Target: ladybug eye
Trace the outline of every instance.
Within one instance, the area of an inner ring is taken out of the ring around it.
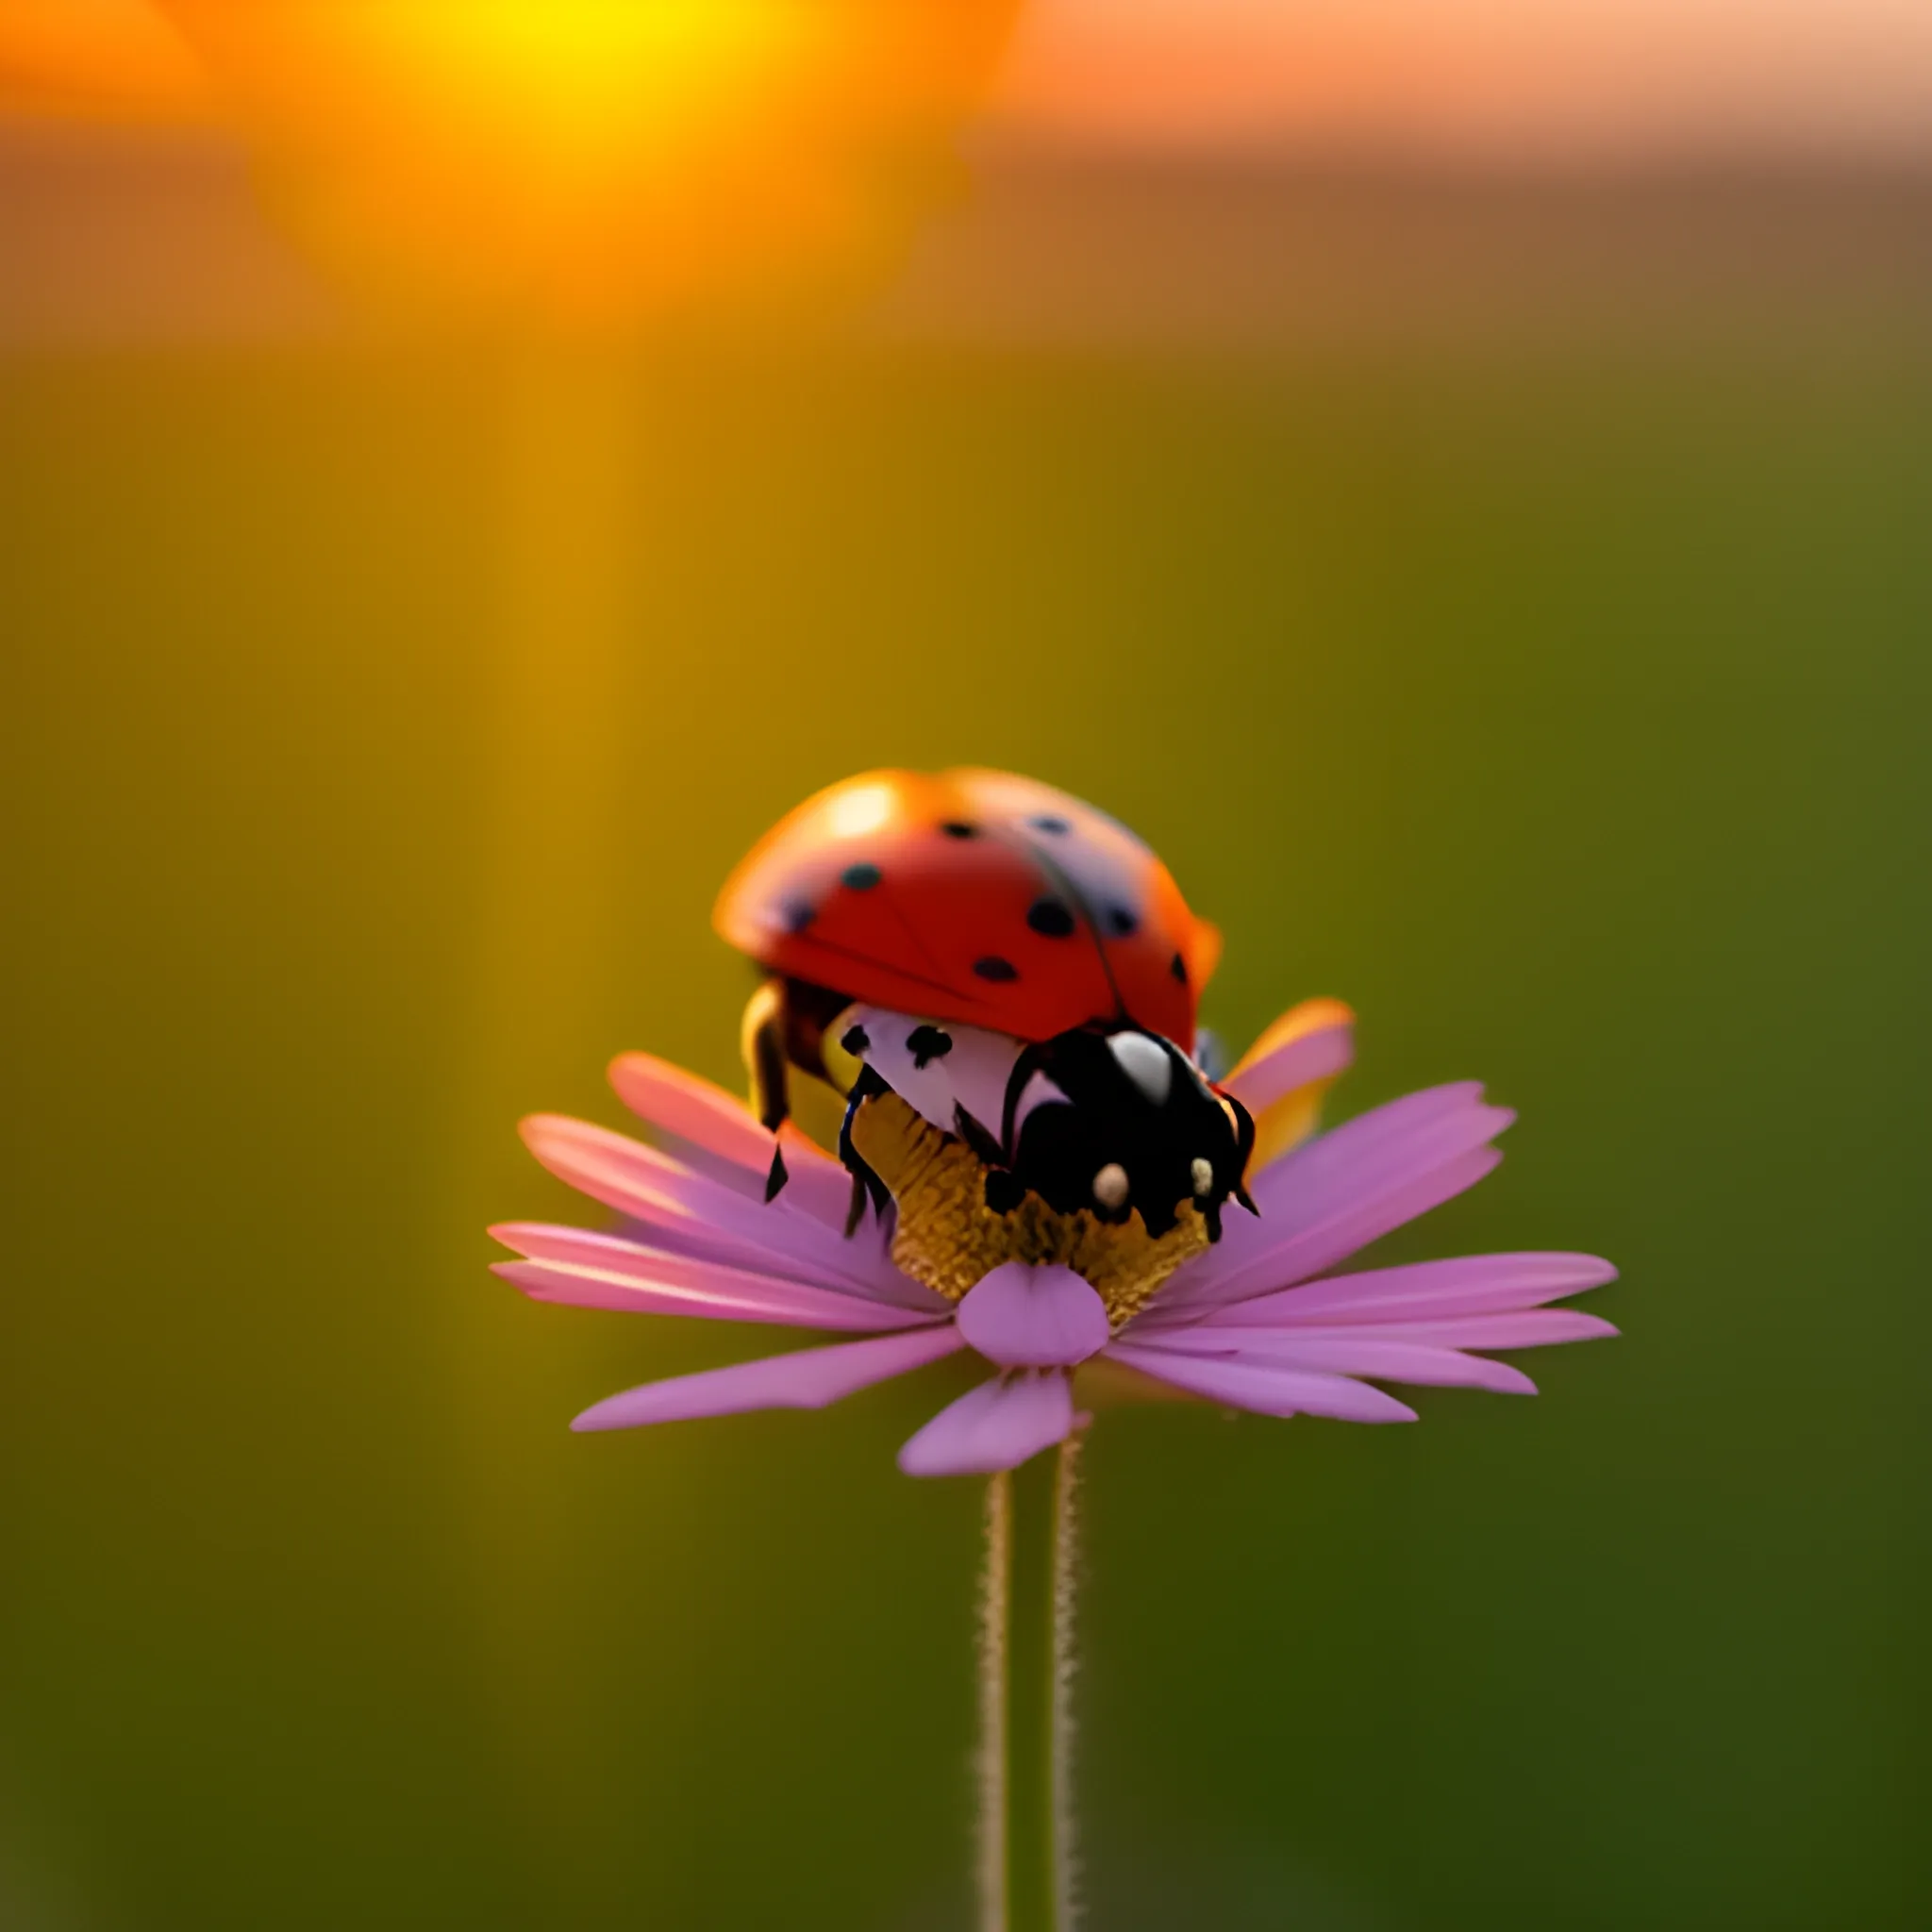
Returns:
[[[1191,1163],[1191,1174],[1193,1194],[1197,1197],[1205,1197],[1211,1193],[1214,1183],[1214,1171],[1211,1161],[1204,1157],[1196,1157]]]
[[[1110,1209],[1118,1208],[1125,1203],[1129,1191],[1129,1180],[1124,1168],[1117,1162],[1110,1162],[1102,1167],[1095,1174],[1092,1183],[1093,1196],[1100,1205]]]

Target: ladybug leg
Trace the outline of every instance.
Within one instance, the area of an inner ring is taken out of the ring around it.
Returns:
[[[999,1141],[989,1129],[960,1104],[956,1103],[954,1112],[954,1131],[981,1163],[990,1168],[1002,1169],[1007,1166],[1007,1157]]]
[[[991,1132],[962,1105],[955,1103],[954,1131],[985,1168],[984,1195],[988,1208],[996,1214],[1007,1214],[1018,1208],[1027,1190],[1008,1169],[1007,1154]]]
[[[741,1028],[741,1044],[750,1075],[753,1109],[761,1125],[774,1136],[774,1147],[765,1187],[765,1199],[769,1204],[784,1187],[789,1177],[775,1137],[790,1114],[785,1041],[784,991],[777,981],[768,981],[755,992],[747,1007]]]
[[[868,1201],[882,1221],[892,1202],[890,1190],[858,1151],[852,1138],[852,1124],[861,1106],[870,1098],[891,1091],[881,1076],[871,1067],[863,1065],[850,1091],[848,1105],[841,1124],[838,1150],[841,1161],[853,1177],[852,1196],[844,1232],[849,1239],[860,1224]]]
[[[843,1232],[848,1240],[857,1232],[863,1219],[868,1198],[868,1191],[862,1177],[855,1173],[852,1176],[851,1195]]]
[[[953,1105],[953,1131],[961,1139],[985,1171],[985,1203],[996,1213],[1011,1213],[1025,1198],[1025,1187],[1007,1164],[1007,1152],[989,1125],[971,1115],[958,1100]]]
[[[1258,1216],[1259,1211],[1245,1185],[1245,1174],[1256,1144],[1257,1131],[1254,1120],[1248,1109],[1231,1094],[1219,1093],[1217,1089],[1218,1096],[1233,1115],[1236,1127],[1239,1162],[1239,1176],[1230,1191],[1233,1196],[1249,1213]],[[1217,1224],[1212,1238],[1219,1240]]]

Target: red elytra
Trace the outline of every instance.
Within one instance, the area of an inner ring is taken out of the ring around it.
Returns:
[[[1016,775],[967,767],[935,774],[889,770],[864,773],[821,791],[782,819],[731,874],[713,910],[717,931],[774,974],[831,988],[869,1004],[1042,1041],[1085,1024],[1128,1021],[1192,1051],[1197,996],[1220,956],[1220,932],[1190,910],[1167,868],[1146,845],[1107,814],[1059,791]]]

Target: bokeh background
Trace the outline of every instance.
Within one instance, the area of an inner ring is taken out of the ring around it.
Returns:
[[[1089,1444],[1079,1797],[1093,1928],[1908,1928],[1932,1920],[1925,1844],[1924,1005],[1932,556],[1932,28],[1906,4],[1321,8],[1039,0],[917,221],[828,297],[570,325],[384,306],[313,249],[167,26],[114,5],[0,10],[0,623],[5,684],[8,1339],[1,1365],[0,1924],[24,1931],[968,1925],[976,1486],[903,1480],[891,1452],[939,1399],[946,1369],[831,1409],[575,1439],[568,1416],[620,1386],[757,1352],[757,1335],[531,1306],[485,1274],[487,1220],[575,1212],[514,1140],[525,1110],[621,1118],[601,1066],[643,1046],[731,1082],[746,969],[708,930],[715,887],[759,830],[808,790],[867,764],[987,761],[1060,783],[1133,823],[1228,936],[1206,1017],[1236,1044],[1304,995],[1351,1000],[1362,1050],[1338,1110],[1471,1074],[1523,1112],[1499,1175],[1388,1246],[1392,1255],[1578,1246],[1615,1257],[1621,1341],[1529,1357],[1540,1401],[1430,1391],[1420,1427],[1377,1430],[1166,1407],[1108,1415]]]

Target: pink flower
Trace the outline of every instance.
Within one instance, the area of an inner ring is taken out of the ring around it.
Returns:
[[[770,1407],[815,1408],[956,1352],[975,1352],[994,1373],[936,1415],[901,1447],[899,1466],[910,1475],[985,1474],[1015,1466],[1079,1427],[1071,1372],[1101,1358],[1213,1403],[1280,1417],[1300,1413],[1364,1423],[1415,1421],[1415,1412],[1375,1382],[1536,1391],[1521,1371],[1474,1351],[1522,1348],[1616,1334],[1606,1321],[1553,1304],[1615,1278],[1607,1261],[1567,1252],[1502,1254],[1332,1274],[1365,1245],[1475,1184],[1502,1158],[1491,1142],[1514,1119],[1468,1082],[1414,1092],[1291,1148],[1249,1176],[1258,1216],[1231,1215],[1220,1243],[1178,1268],[1140,1312],[1114,1329],[1098,1291],[1071,1268],[1007,1262],[985,1275],[955,1305],[899,1271],[876,1225],[844,1236],[849,1180],[841,1165],[789,1124],[781,1133],[791,1185],[770,1205],[761,1200],[773,1141],[725,1092],[646,1054],[625,1054],[611,1069],[618,1094],[670,1143],[664,1150],[576,1120],[542,1115],[524,1124],[527,1144],[549,1171],[626,1218],[621,1234],[521,1223],[491,1230],[523,1257],[495,1269],[537,1299],[591,1307],[813,1328],[859,1338],[647,1384],[596,1404],[572,1425],[591,1431]],[[1224,1086],[1256,1114],[1285,1108],[1348,1064],[1349,1028],[1339,1021],[1260,1048]]]

